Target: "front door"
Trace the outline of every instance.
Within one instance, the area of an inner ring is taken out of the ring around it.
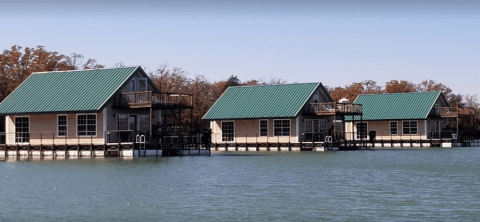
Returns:
[[[435,121],[434,137],[432,138],[441,138],[442,134],[441,136],[441,131],[443,127],[442,124],[443,123],[439,121]]]

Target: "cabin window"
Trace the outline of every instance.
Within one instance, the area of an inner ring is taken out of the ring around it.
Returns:
[[[128,85],[128,89],[127,91],[131,92],[135,92],[135,79],[133,79],[129,81]]]
[[[289,136],[290,134],[290,120],[274,120],[274,136]]]
[[[140,115],[138,116],[139,126],[139,131],[144,132],[149,132],[150,130],[149,118],[151,118],[147,115]]]
[[[96,114],[79,114],[81,115],[77,115],[77,136],[96,136]]]
[[[29,131],[29,117],[15,117],[15,142],[18,143],[28,143],[30,138]]]
[[[418,121],[403,121],[403,134],[408,135],[416,135],[418,131],[417,122]]]
[[[222,142],[227,142],[234,141],[234,122],[232,121],[224,121],[226,122],[222,122]]]
[[[139,78],[138,81],[138,91],[141,92],[147,91],[147,79],[145,78]]]
[[[68,128],[67,123],[67,115],[58,115],[57,118],[57,136],[59,137],[63,137],[67,136],[67,132]]]
[[[398,135],[398,122],[390,122],[390,134],[393,135]]]
[[[260,120],[260,136],[268,136],[268,120]]]
[[[121,131],[125,131],[129,129],[128,126],[128,116],[126,115],[118,115],[117,118],[117,130]]]
[[[367,139],[368,125],[367,123],[357,123],[357,133],[356,138],[359,139]]]

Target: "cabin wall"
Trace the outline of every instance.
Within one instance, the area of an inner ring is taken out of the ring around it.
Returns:
[[[7,127],[6,125],[7,141],[8,144],[16,144],[15,139],[15,117],[29,117],[30,144],[34,145],[39,144],[49,145],[50,144],[85,144],[104,144],[103,119],[103,112],[101,112],[96,114],[96,136],[77,136],[77,114],[67,114],[67,136],[58,136],[57,131],[57,125],[58,123],[57,116],[62,114],[50,114],[28,115],[21,115],[15,116],[11,115],[6,117]]]
[[[107,114],[106,119],[106,123],[107,123],[105,127],[107,132],[109,132],[107,135],[106,141],[117,141],[118,130],[117,123],[117,116],[122,114],[131,115],[150,115],[150,110],[149,108],[127,109],[129,108],[123,109],[115,109],[111,106],[113,106],[113,100],[110,100],[106,107],[104,109]],[[161,111],[159,110],[152,110],[152,125],[159,126],[162,118]]]
[[[296,118],[288,118],[290,121],[290,136],[274,136],[274,119],[263,119],[241,120],[233,120],[215,121],[211,121],[212,137],[212,143],[267,143],[265,142],[275,143],[279,142],[284,143],[293,142],[291,143],[297,142],[297,122]],[[226,142],[222,141],[222,131],[221,126],[223,121],[234,121],[234,141]],[[268,136],[260,136],[260,120],[268,120]]]
[[[376,140],[405,140],[416,139],[414,140],[422,139],[426,139],[426,120],[404,120],[407,121],[417,121],[417,134],[403,134],[403,120],[393,120],[391,121],[363,121],[363,123],[367,123],[367,140],[370,140],[369,133],[371,131],[376,131]],[[346,135],[347,140],[352,140],[354,136],[356,141],[360,139],[356,137],[357,135],[357,123],[360,123],[360,121],[356,121],[353,127],[353,134],[352,131],[352,122],[347,122],[346,133],[347,131],[347,137]],[[390,129],[390,122],[397,122],[397,134],[391,134]]]
[[[306,120],[316,120],[325,121],[326,123],[326,130],[318,133],[322,135],[320,141],[315,141],[318,142],[323,142],[324,138],[323,137],[327,135],[332,131],[334,122],[333,120],[334,116],[330,116],[322,115],[324,116],[314,115],[299,115],[298,120],[298,124],[299,142],[301,142],[310,141],[308,140],[306,125]],[[337,124],[337,130],[341,130],[338,127],[343,124]]]
[[[323,91],[321,87],[319,87],[313,94],[307,103],[319,103],[328,102],[332,102],[327,95],[327,92]]]

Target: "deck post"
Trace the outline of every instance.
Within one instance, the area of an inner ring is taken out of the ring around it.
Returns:
[[[55,133],[52,133],[53,142],[51,143],[53,143],[52,146],[52,157],[54,157],[56,153],[55,150]]]
[[[457,127],[456,131],[457,137],[458,138],[459,134],[458,136],[459,132],[459,115],[457,110]]]
[[[248,141],[247,132],[245,135],[245,147],[246,151],[250,151],[248,149]]]
[[[92,152],[93,150],[93,135],[91,135],[91,139],[90,143],[91,141],[90,146],[90,152],[92,158],[93,156]]]
[[[43,146],[43,133],[40,133],[41,138],[40,139],[41,143],[40,144],[40,156],[42,156]]]
[[[152,106],[150,106],[149,113],[149,132],[150,130],[149,135],[149,141],[151,142],[153,138],[152,137]],[[150,102],[152,102],[152,93],[150,90]]]
[[[77,156],[79,157],[80,144],[79,140],[80,142],[80,138],[78,134],[77,136]]]

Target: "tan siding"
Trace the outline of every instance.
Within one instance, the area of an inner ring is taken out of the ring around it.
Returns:
[[[75,144],[79,143],[86,144],[92,143],[97,144],[103,144],[103,113],[97,113],[97,135],[95,136],[77,137],[77,128],[76,124],[77,118],[77,114],[67,114],[67,126],[68,128],[67,137],[58,137],[57,132],[57,114],[28,115],[30,118],[30,144],[39,144],[41,143],[46,145],[55,143],[56,144]],[[14,120],[15,116],[10,116],[7,119],[9,123],[9,144],[15,144],[15,127]]]
[[[404,135],[402,126],[403,126],[402,119],[397,121],[365,121],[368,125],[368,132],[372,131],[376,131],[376,140],[389,140],[391,139],[396,140],[400,140],[419,139],[426,139],[425,134],[425,120],[412,120],[417,122],[417,129],[418,133],[415,135]],[[390,122],[398,122],[397,128],[398,134],[393,136],[390,132]],[[352,139],[352,122],[348,122],[346,131],[347,133],[347,139]],[[356,121],[354,127],[353,135],[356,135],[357,130],[356,127]],[[407,121],[412,121],[411,119]]]
[[[280,142],[285,143],[292,142],[297,142],[296,127],[296,119],[291,117],[290,122],[290,136],[274,136],[273,125],[274,119],[268,119],[268,136],[259,137],[259,123],[260,119],[248,120],[234,120],[235,134],[235,141],[231,143],[253,143],[257,142],[262,143],[269,142],[273,143]],[[221,121],[212,121],[212,142],[217,143],[223,143],[222,140]]]

